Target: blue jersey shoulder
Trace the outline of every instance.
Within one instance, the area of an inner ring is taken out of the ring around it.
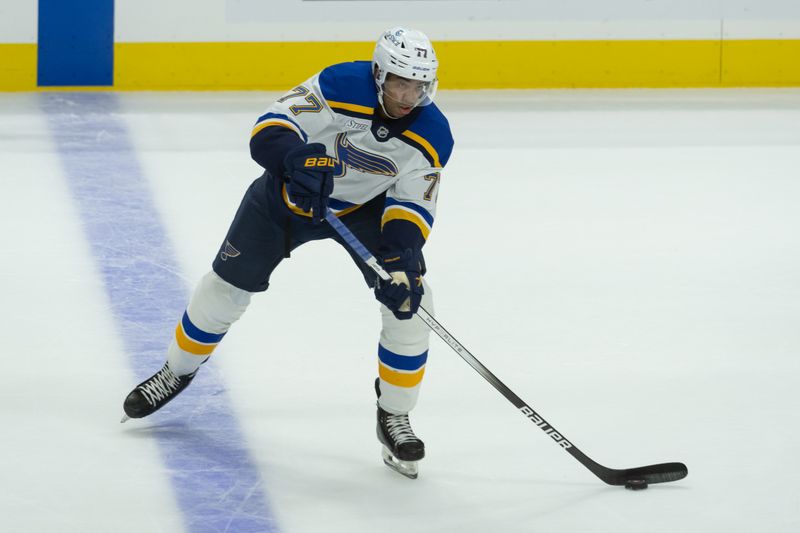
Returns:
[[[411,144],[415,144],[434,167],[443,168],[449,159],[454,146],[454,142],[448,121],[436,104],[432,103],[423,107],[421,112],[416,119],[402,135]]]
[[[371,117],[378,103],[376,90],[371,73],[371,61],[356,61],[333,65],[322,70],[319,76],[319,83],[322,95],[333,110],[345,114]]]
[[[358,118],[372,119],[378,105],[377,95],[370,61],[356,61],[331,65],[320,72],[319,83],[323,98],[334,112]],[[447,119],[435,104],[431,103],[423,108],[412,124],[402,134],[402,140],[420,150],[432,166],[441,168],[445,166],[452,152],[454,143]]]

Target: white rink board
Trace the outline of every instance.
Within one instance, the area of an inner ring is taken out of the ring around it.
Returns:
[[[3,0],[0,3],[0,43],[32,44],[37,42],[38,5],[38,1],[28,0]]]
[[[719,0],[715,2],[626,0],[599,3],[592,0],[573,0],[565,2],[504,0],[498,1],[443,0],[435,1],[355,1],[351,2],[286,0],[276,10],[275,3],[258,0],[177,0],[164,4],[154,0],[118,0],[116,6],[116,32],[118,42],[225,41],[372,41],[381,29],[399,24],[423,28],[435,40],[662,39],[709,39],[720,38],[724,20],[736,21],[746,36],[749,20],[760,20],[758,33],[763,38],[777,35],[800,38],[800,6],[792,0]],[[783,30],[770,29],[769,21],[779,23]],[[725,36],[739,39],[737,30]]]
[[[508,40],[619,39],[715,39],[722,35],[727,39],[800,38],[800,3],[790,0],[724,0],[715,2],[626,0],[599,3],[591,0],[572,0],[567,2],[498,0],[491,1],[438,0],[430,1],[355,1],[351,2],[286,0],[276,10],[275,3],[258,0],[174,0],[166,3],[155,0],[115,0],[115,41],[120,42],[315,41],[371,41],[382,28],[400,24],[424,28],[434,40]],[[0,5],[0,43],[36,43],[38,2],[25,0],[4,0]]]

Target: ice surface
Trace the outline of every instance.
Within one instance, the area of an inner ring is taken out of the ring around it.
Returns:
[[[333,243],[305,245],[275,271],[269,292],[257,296],[187,392],[162,413],[120,426],[122,399],[169,337],[191,287],[207,271],[245,188],[260,172],[248,155],[249,130],[275,93],[53,93],[0,95],[1,290],[5,355],[0,362],[0,531],[117,531],[450,532],[797,531],[800,526],[798,380],[800,376],[800,90],[442,92],[438,98],[452,125],[457,147],[442,180],[437,218],[426,252],[439,320],[493,372],[589,456],[612,468],[680,460],[690,467],[687,479],[637,492],[605,486],[522,416],[442,342],[433,337],[423,391],[411,421],[429,451],[414,482],[385,468],[374,432],[374,380],[379,322],[377,305],[346,253]],[[91,205],[105,194],[118,199],[127,186],[142,192],[141,222],[123,234],[97,230],[121,222]],[[69,158],[99,172],[95,192],[76,192]],[[63,141],[96,118],[102,125],[87,140],[107,153]],[[157,302],[164,283],[173,283],[160,305],[133,318],[121,311],[139,301]],[[103,268],[111,258],[131,280],[112,289]],[[242,481],[225,492],[214,484],[215,472]],[[120,170],[120,135],[125,135],[124,158],[136,166]],[[185,494],[205,494],[209,500],[193,508]],[[313,335],[304,327],[312,317],[319,320]],[[221,412],[232,429],[220,433]],[[142,338],[143,354],[129,339]]]

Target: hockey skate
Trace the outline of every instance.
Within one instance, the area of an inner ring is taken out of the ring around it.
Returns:
[[[409,422],[408,415],[395,415],[377,407],[377,435],[379,440],[383,445],[382,455],[385,464],[400,474],[415,480],[418,476],[418,461],[424,458],[425,452],[424,443],[414,434]]]
[[[377,438],[383,444],[382,455],[385,465],[404,476],[415,480],[418,476],[418,461],[424,458],[425,452],[424,443],[414,433],[410,426],[408,415],[395,415],[384,410],[377,404]],[[375,379],[375,390],[379,399],[381,395],[380,386],[380,378]]]
[[[128,419],[146,417],[161,408],[174,398],[191,383],[197,372],[182,376],[176,376],[170,368],[167,362],[161,370],[134,388],[125,399],[123,407],[125,414],[120,422],[125,423]]]

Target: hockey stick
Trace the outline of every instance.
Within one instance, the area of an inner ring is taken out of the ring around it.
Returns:
[[[494,387],[525,416],[541,429],[558,444],[600,479],[610,485],[623,485],[633,489],[646,488],[648,484],[669,482],[683,479],[689,473],[686,465],[680,462],[664,463],[625,469],[612,469],[599,464],[583,453],[511,390],[479,361],[420,305],[417,316],[475,370]],[[391,277],[381,266],[377,260],[352,233],[329,209],[325,219],[363,261],[384,281],[391,281]]]

